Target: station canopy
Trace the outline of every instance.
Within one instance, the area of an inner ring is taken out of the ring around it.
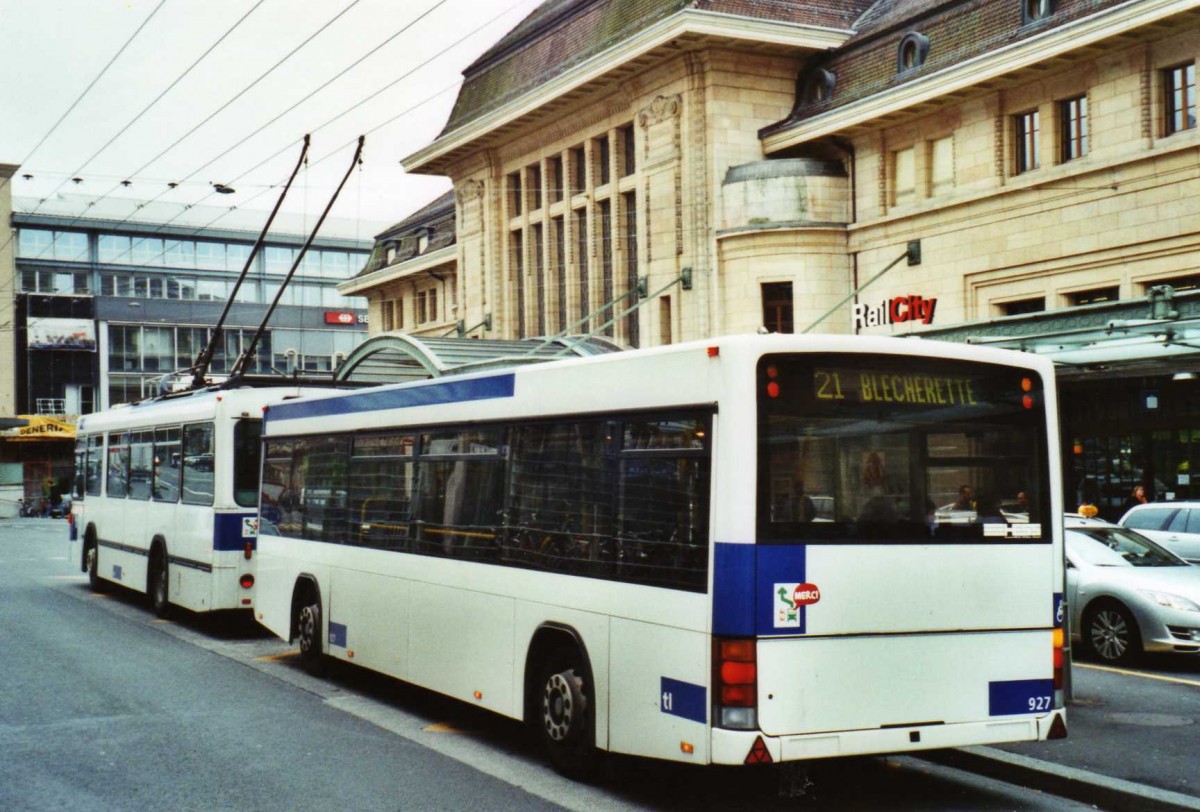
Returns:
[[[419,337],[398,333],[387,333],[370,338],[357,347],[338,368],[334,375],[336,383],[367,385],[412,381],[570,358],[605,354],[620,351],[621,347],[608,339],[592,336],[539,337],[514,340],[495,340],[454,337]]]

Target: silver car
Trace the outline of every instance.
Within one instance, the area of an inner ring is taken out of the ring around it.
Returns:
[[[1067,564],[1067,594],[1072,639],[1104,663],[1127,663],[1143,652],[1200,652],[1200,566],[1194,566],[1139,533],[1094,519],[1067,516],[1065,523],[1065,540]]]
[[[1134,530],[1152,539],[1179,556],[1193,563],[1200,563],[1200,502],[1165,502],[1138,505],[1130,509],[1119,521],[1120,525]]]

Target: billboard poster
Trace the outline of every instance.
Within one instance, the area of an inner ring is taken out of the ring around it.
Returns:
[[[40,350],[73,350],[96,351],[96,338],[94,322],[88,319],[66,318],[35,318],[28,321],[28,348]]]

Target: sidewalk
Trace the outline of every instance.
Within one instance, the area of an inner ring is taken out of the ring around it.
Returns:
[[[1106,810],[1200,811],[1200,659],[1182,676],[1156,672],[1147,677],[1123,674],[1085,663],[1075,669],[1074,701],[1068,708],[1068,736],[1067,740],[986,747],[975,747],[929,754],[930,760],[1094,805]]]

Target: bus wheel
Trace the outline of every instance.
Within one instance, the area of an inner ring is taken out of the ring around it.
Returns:
[[[322,650],[321,631],[321,610],[319,602],[314,597],[300,607],[297,616],[297,627],[301,662],[306,672],[313,676],[324,676],[327,664]]]
[[[583,669],[577,656],[562,651],[551,654],[547,659],[541,673],[541,708],[539,730],[552,765],[561,774],[578,780],[593,777],[597,764],[594,735],[590,721],[590,698],[591,690],[582,677]]]
[[[169,572],[165,554],[158,547],[151,557],[148,579],[148,591],[152,608],[156,615],[162,618],[168,617],[170,611],[169,596]]]
[[[1142,645],[1139,629],[1131,613],[1121,604],[1114,602],[1105,602],[1089,607],[1084,619],[1084,638],[1089,649],[1100,659],[1108,663],[1129,663],[1140,654]]]
[[[90,585],[93,591],[99,592],[104,589],[104,581],[99,577],[98,570],[98,543],[93,539],[87,542],[85,547],[84,558],[85,563]]]

